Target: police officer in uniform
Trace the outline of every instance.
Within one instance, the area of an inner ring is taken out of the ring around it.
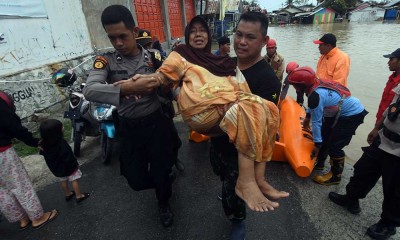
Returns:
[[[104,10],[101,17],[102,24],[115,51],[99,56],[95,59],[93,69],[90,74],[83,92],[86,98],[91,101],[107,103],[117,106],[119,126],[119,132],[121,139],[121,150],[120,161],[121,173],[127,180],[130,187],[136,191],[154,188],[159,206],[160,220],[164,227],[169,227],[173,221],[173,214],[168,203],[172,193],[172,179],[169,177],[173,163],[173,150],[167,143],[171,137],[171,132],[169,128],[169,120],[163,113],[156,89],[160,86],[156,79],[145,82],[134,77],[143,74],[153,73],[156,68],[161,65],[161,54],[155,50],[146,50],[136,44],[137,30],[130,10],[121,5],[111,5]]]

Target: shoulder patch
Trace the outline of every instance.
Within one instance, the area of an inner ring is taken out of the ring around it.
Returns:
[[[97,56],[94,62],[93,67],[95,69],[105,69],[106,65],[107,67],[108,62],[106,58],[102,56]]]
[[[158,59],[156,60],[161,61],[162,57],[161,59],[161,55],[159,51],[156,51],[155,54],[155,59]]]

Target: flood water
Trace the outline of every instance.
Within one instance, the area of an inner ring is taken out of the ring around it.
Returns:
[[[298,62],[300,66],[309,66],[315,69],[317,61],[320,55],[317,46],[312,41],[319,38],[325,33],[331,32],[337,36],[337,47],[347,53],[351,60],[350,75],[348,80],[348,84],[353,96],[359,98],[369,113],[366,117],[365,122],[358,129],[349,146],[345,148],[347,158],[353,163],[361,156],[362,152],[360,148],[367,145],[366,140],[368,134],[373,127],[375,122],[375,117],[381,97],[383,89],[390,73],[387,64],[388,60],[381,55],[390,53],[400,47],[400,24],[383,24],[379,22],[373,23],[338,23],[314,25],[299,25],[277,26],[269,26],[268,35],[277,41],[278,52],[284,56],[286,63],[293,61]],[[289,91],[289,95],[295,96],[294,91]],[[263,56],[267,52],[263,49]],[[231,53],[234,53],[233,48]]]

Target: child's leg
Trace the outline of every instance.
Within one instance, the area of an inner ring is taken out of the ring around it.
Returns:
[[[76,196],[76,198],[79,198],[84,197],[82,193],[81,192],[80,187],[78,181],[79,180],[73,180],[72,182],[72,186],[75,192]]]
[[[68,181],[67,180],[63,180],[60,182],[61,186],[61,187],[66,197],[70,197],[69,196],[73,195],[73,192],[71,192],[68,185]]]
[[[271,199],[276,200],[284,197],[288,197],[289,193],[284,191],[280,191],[276,189],[272,186],[266,181],[265,176],[266,162],[256,162],[255,165],[255,175],[257,183],[262,193]]]
[[[239,174],[235,189],[236,194],[242,199],[244,200],[251,210],[256,211],[262,212],[270,210],[275,210],[273,209],[279,206],[279,203],[269,201],[262,193],[257,185],[255,177],[255,170],[254,161],[251,160],[239,152],[238,160],[239,170]]]

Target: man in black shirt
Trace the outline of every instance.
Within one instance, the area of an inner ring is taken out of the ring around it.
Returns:
[[[234,48],[237,55],[237,65],[245,77],[252,93],[277,104],[280,94],[281,84],[270,65],[265,61],[261,55],[261,51],[264,47],[269,37],[267,36],[268,20],[264,14],[256,12],[247,12],[240,17],[236,33],[234,39]],[[234,145],[230,143],[227,135],[211,138],[210,160],[215,173],[220,176],[222,183],[222,203],[226,215],[232,222],[232,229],[230,239],[244,239],[245,233],[244,224],[244,220],[246,216],[246,207],[244,201],[237,196],[235,192],[235,188],[238,175],[238,153]],[[257,180],[257,183],[263,183],[259,187],[264,194],[271,199],[278,199],[282,197],[287,197],[289,193],[277,190],[270,185],[263,179]],[[269,204],[272,209],[278,207],[279,203],[271,201]]]

